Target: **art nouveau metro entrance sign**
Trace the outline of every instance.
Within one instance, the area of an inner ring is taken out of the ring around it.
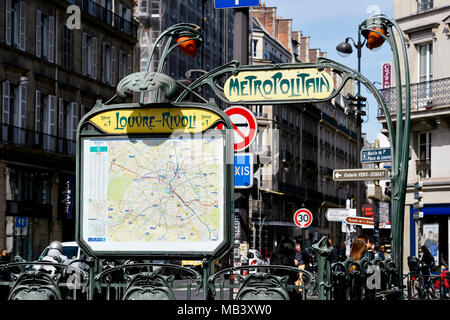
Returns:
[[[321,100],[329,98],[333,94],[334,84],[332,76],[324,70],[319,71],[317,68],[293,68],[289,69],[257,70],[251,70],[241,71],[237,74],[227,79],[224,88],[224,96],[231,102],[240,102],[283,101],[291,101],[310,100],[314,99]]]

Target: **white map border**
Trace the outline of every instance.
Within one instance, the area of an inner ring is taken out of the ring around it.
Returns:
[[[83,190],[85,190],[86,184],[93,182],[85,178],[86,170],[81,170],[81,206],[80,210],[82,219],[81,232],[81,236],[83,243],[89,247],[92,252],[97,253],[136,253],[140,254],[145,253],[179,253],[200,254],[211,253],[223,244],[226,238],[225,231],[225,219],[224,215],[226,210],[225,197],[226,192],[225,187],[225,137],[214,135],[215,139],[220,147],[219,159],[223,159],[220,163],[220,179],[219,196],[220,222],[219,233],[217,241],[197,241],[193,242],[181,241],[172,241],[168,242],[160,241],[148,241],[96,242],[88,241],[88,225],[89,215],[85,213],[87,197],[83,197]],[[81,167],[86,162],[86,149],[89,148],[89,142],[96,141],[127,140],[159,140],[163,138],[154,138],[142,137],[131,139],[127,137],[120,137],[109,136],[105,137],[89,137],[82,138],[81,143],[82,154],[81,155]]]

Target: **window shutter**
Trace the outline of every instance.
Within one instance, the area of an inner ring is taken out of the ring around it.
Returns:
[[[41,51],[41,11],[37,9],[36,12],[36,56],[40,58],[42,54]]]
[[[92,73],[93,79],[97,79],[97,38],[93,37],[93,46],[92,57],[92,61],[93,75]]]
[[[20,99],[19,104],[19,118],[18,127],[21,128],[26,128],[26,123],[27,103],[27,86],[23,85],[19,85],[19,95]],[[25,131],[20,129],[19,134],[19,143],[24,144],[25,142]]]
[[[132,72],[132,61],[131,54],[128,54],[127,57],[127,75],[131,74]]]
[[[108,63],[106,56],[106,43],[103,43],[102,46],[102,71],[103,69],[102,76],[102,81],[106,83],[107,76],[106,72],[107,73],[106,63]]]
[[[6,33],[5,36],[5,40],[7,45],[11,45],[11,0],[6,0],[6,24],[5,29]]]
[[[64,100],[61,98],[59,98],[58,101],[58,122],[59,120],[58,128],[59,126],[58,135],[60,137],[64,137],[64,130],[65,126],[64,119]]]
[[[20,39],[19,46],[22,51],[25,51],[26,49],[26,36],[25,38],[26,30],[26,5],[22,0],[20,3]]]
[[[26,128],[26,123],[27,103],[27,86],[25,85],[21,85],[19,86],[20,104],[20,116],[19,127],[24,128]]]
[[[77,129],[78,123],[78,103],[72,102],[71,105],[71,110],[72,128],[72,132],[67,131],[67,138],[69,139],[76,140]]]
[[[87,64],[86,57],[87,59],[86,46],[86,33],[83,33],[82,46],[82,73],[85,77],[86,75],[86,68]]]
[[[51,135],[56,136],[56,116],[57,118],[56,111],[56,106],[57,100],[55,96],[51,95],[49,95],[48,104],[49,102],[49,128],[48,133]]]
[[[3,82],[3,107],[2,114],[3,112],[2,118],[2,122],[5,124],[9,124],[9,117],[10,119],[9,113],[10,99],[9,94],[10,96],[10,91],[9,80],[8,82],[7,80]]]
[[[36,90],[35,93],[35,133],[39,133],[41,130],[41,95],[40,91]],[[39,134],[35,134],[35,144],[39,144],[40,143]]]
[[[80,115],[82,119],[86,113],[86,110],[84,105],[82,103],[80,106]]]
[[[116,71],[115,73],[116,65],[116,50],[114,46],[112,46],[111,49],[111,83],[114,87],[116,84]]]
[[[54,50],[55,44],[54,46],[55,38],[55,31],[54,33],[55,28],[54,23],[55,21],[53,16],[49,16],[49,32],[48,39],[49,43],[48,44],[48,61],[50,62],[54,62]]]
[[[122,57],[123,53],[120,49],[119,54],[119,73],[118,71],[119,75],[119,80],[120,82],[125,75],[123,73],[123,61]]]

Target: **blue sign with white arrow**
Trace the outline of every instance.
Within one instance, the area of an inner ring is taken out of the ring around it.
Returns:
[[[218,9],[233,8],[242,7],[259,6],[260,2],[260,0],[215,0],[215,8]]]
[[[390,148],[381,148],[377,149],[369,149],[361,150],[361,163],[372,163],[383,162],[387,162],[391,161],[391,152]]]
[[[235,188],[240,189],[245,189],[253,187],[253,154],[247,153],[241,154],[235,154],[235,160],[234,164],[235,172]]]

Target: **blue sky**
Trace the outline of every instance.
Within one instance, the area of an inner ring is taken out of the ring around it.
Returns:
[[[347,37],[351,37],[357,42],[357,33],[359,24],[375,13],[381,13],[393,18],[393,0],[316,0],[312,1],[306,0],[260,0],[268,7],[277,7],[277,16],[293,20],[293,30],[301,30],[304,36],[310,36],[310,48],[318,48],[327,53],[327,57],[357,70],[357,59],[356,50],[349,56],[344,58],[338,55],[335,47]],[[371,51],[366,47],[362,48],[361,73],[373,82],[381,82],[381,62],[392,62],[392,55],[389,46],[386,44],[376,51]],[[366,110],[368,117],[364,117],[362,132],[367,134],[367,140],[373,143],[382,126],[377,122],[377,104],[369,91],[362,85],[361,94],[368,98],[368,106]],[[374,85],[379,88],[379,84]]]

